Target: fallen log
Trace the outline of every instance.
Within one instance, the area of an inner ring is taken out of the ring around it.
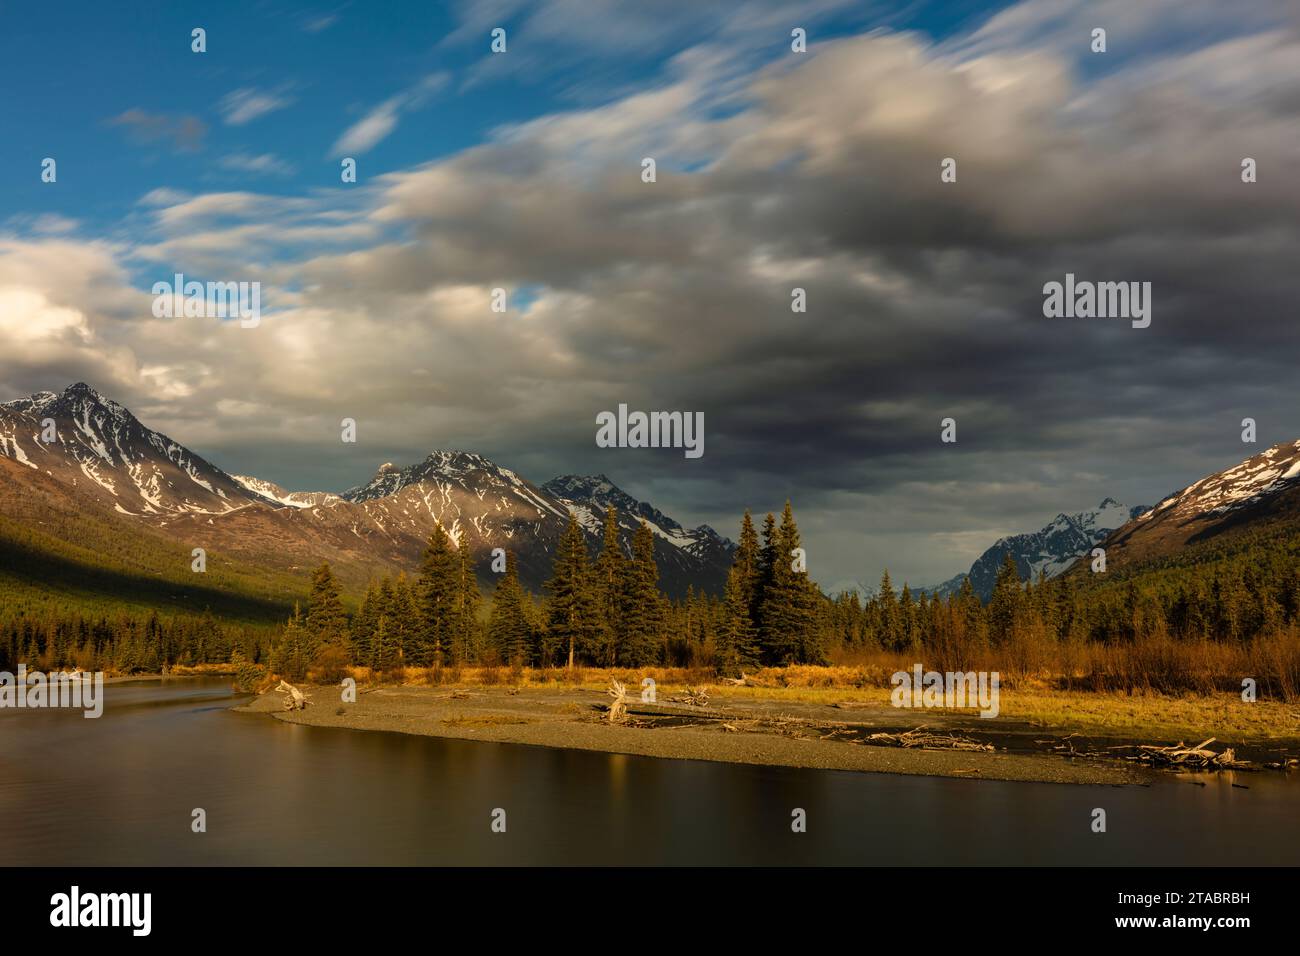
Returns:
[[[1182,770],[1203,770],[1210,771],[1240,769],[1254,769],[1251,761],[1237,759],[1231,747],[1217,753],[1208,749],[1208,745],[1215,742],[1216,738],[1211,738],[1191,747],[1180,741],[1177,745],[1137,745],[1109,748],[1115,750],[1132,749],[1137,753],[1127,759],[1165,769]]]
[[[880,732],[868,735],[864,742],[907,748],[931,749],[988,752],[993,752],[996,748],[991,744],[986,744],[949,734],[938,734],[931,732],[926,728],[922,727],[899,734]]]
[[[296,687],[283,680],[281,680],[275,691],[285,693],[284,704],[284,709],[288,711],[305,709],[309,702],[309,697]]]

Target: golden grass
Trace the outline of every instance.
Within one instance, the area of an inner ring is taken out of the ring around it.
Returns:
[[[1150,741],[1214,737],[1240,742],[1300,742],[1300,705],[1271,699],[1246,704],[1237,693],[1219,691],[1173,694],[1153,690],[1117,691],[1062,688],[1061,676],[1047,674],[1002,681],[999,721],[1027,722],[1051,734],[1075,733]],[[616,678],[638,697],[644,678],[654,679],[659,699],[682,693],[687,687],[706,686],[714,701],[771,701],[779,703],[829,705],[848,703],[885,708],[890,706],[890,674],[912,666],[903,655],[880,656],[875,662],[824,667],[804,666],[759,669],[746,676],[762,686],[731,686],[704,669],[652,667],[642,669],[562,668],[522,668],[512,673],[501,668],[460,667],[456,687],[510,687],[535,693],[563,693],[578,690],[603,693]],[[407,668],[402,676],[407,685],[449,684],[450,670]],[[513,723],[526,722],[523,718],[491,715],[452,721]],[[350,669],[359,684],[376,684],[375,676],[366,668]],[[948,711],[972,716],[971,709]]]

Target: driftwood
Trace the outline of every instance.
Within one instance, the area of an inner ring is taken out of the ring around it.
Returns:
[[[614,678],[611,683],[608,693],[612,700],[608,714],[610,724],[619,723],[627,720],[627,694],[626,687]]]
[[[1148,764],[1152,766],[1180,770],[1213,770],[1252,769],[1251,761],[1237,760],[1232,748],[1226,748],[1218,754],[1206,748],[1217,738],[1210,738],[1191,748],[1181,742],[1171,746],[1149,745],[1136,745],[1137,754],[1124,759]],[[1135,749],[1131,747],[1117,747],[1109,749]]]
[[[991,752],[996,748],[991,744],[985,744],[948,734],[936,734],[923,727],[899,734],[894,734],[882,732],[871,734],[864,738],[866,742],[906,748],[912,748]]]
[[[667,698],[670,702],[687,704],[691,706],[700,707],[707,707],[710,699],[707,688],[703,686],[696,688],[692,688],[688,686],[684,695]]]
[[[283,680],[279,684],[275,689],[280,692],[285,693],[284,709],[288,711],[305,709],[309,702],[309,698],[299,689]]]

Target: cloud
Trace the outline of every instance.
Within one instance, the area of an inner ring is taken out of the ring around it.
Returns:
[[[312,33],[317,33],[322,32],[336,23],[340,18],[339,14],[335,13],[331,13],[309,18],[303,23],[302,28],[305,32]]]
[[[719,52],[720,25],[643,88],[610,102],[508,126],[475,148],[350,189],[289,198],[254,192],[152,196],[130,247],[14,241],[0,247],[0,282],[30,292],[44,351],[7,350],[4,386],[55,387],[51,370],[88,369],[151,421],[224,465],[294,485],[341,489],[365,477],[380,460],[415,461],[436,446],[473,447],[535,480],[570,471],[604,472],[683,521],[706,521],[731,534],[740,508],[770,509],[792,496],[817,578],[874,583],[883,565],[915,586],[948,578],[982,550],[989,530],[1028,530],[1108,496],[1140,505],[1243,457],[1239,419],[1257,418],[1263,443],[1296,437],[1292,305],[1300,295],[1300,196],[1292,187],[1300,90],[1296,28],[1264,18],[1243,34],[1235,14],[1197,4],[1196,40],[1163,47],[1149,26],[1123,40],[1148,49],[1095,73],[1041,29],[1001,32],[1079,6],[1032,0],[1000,26],[935,46],[921,36],[881,32],[818,42],[807,56],[778,53],[761,67]],[[270,312],[256,331],[196,320],[154,320],[127,276],[170,268],[262,281]],[[594,447],[594,415],[626,401],[633,408],[704,411],[708,433],[705,458]],[[1154,283],[1153,325],[1043,319],[1041,285],[1066,274]],[[389,134],[412,103],[407,91],[371,112],[390,119],[346,145],[367,148]],[[337,455],[339,418],[360,421],[365,444]],[[1245,154],[1260,161],[1260,182],[1242,184],[1238,165]],[[939,420],[957,418],[958,443],[939,442]],[[941,183],[939,161],[957,158],[958,182]],[[807,290],[808,313],[790,312],[792,286]],[[657,158],[658,182],[642,183],[640,159]],[[510,310],[490,311],[492,288],[508,290]],[[1152,3],[1185,18],[1186,3]]]
[[[222,167],[235,171],[280,176],[292,175],[295,171],[295,167],[286,161],[271,153],[260,154],[234,153],[223,157],[219,162]]]
[[[347,129],[334,144],[330,151],[331,157],[354,156],[367,152],[390,134],[397,127],[401,114],[421,108],[438,92],[446,86],[449,78],[447,73],[437,72],[426,76],[412,86],[375,107],[360,120]]]
[[[193,115],[173,115],[161,113],[151,113],[139,108],[132,108],[108,120],[108,125],[125,128],[135,141],[145,144],[169,143],[174,150],[180,152],[192,152],[200,149],[207,132],[207,125]]]
[[[218,107],[226,124],[236,126],[246,124],[260,117],[292,105],[294,101],[282,91],[276,92],[259,91],[253,88],[241,88],[231,92],[223,98]]]

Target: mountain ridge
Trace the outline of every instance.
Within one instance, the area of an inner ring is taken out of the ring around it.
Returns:
[[[139,520],[199,546],[219,548],[243,559],[296,569],[325,560],[342,567],[352,583],[385,569],[414,571],[434,525],[439,523],[459,546],[469,546],[481,585],[490,586],[496,578],[491,569],[493,548],[515,550],[522,582],[539,591],[550,574],[551,557],[571,514],[581,522],[593,554],[599,548],[599,529],[591,530],[589,516],[608,501],[620,508],[620,536],[626,549],[636,522],[621,512],[625,507],[657,524],[656,553],[665,592],[679,597],[689,586],[720,594],[734,546],[707,527],[688,530],[653,506],[636,500],[602,476],[571,483],[569,496],[563,499],[475,452],[436,450],[417,463],[401,467],[386,461],[368,482],[341,493],[292,491],[255,476],[229,474],[173,439],[142,424],[127,408],[80,381],[58,393],[44,391],[0,405],[0,455],[55,479],[129,519]],[[54,427],[54,441],[41,440],[51,421]],[[599,501],[594,488],[609,484]]]
[[[934,596],[948,596],[958,592],[964,580],[969,576],[974,592],[986,601],[991,597],[998,570],[1009,553],[1013,557],[1022,580],[1037,580],[1040,573],[1049,580],[1065,573],[1076,561],[1112,533],[1148,509],[1144,506],[1128,508],[1108,495],[1093,509],[1072,514],[1061,513],[1037,531],[1003,536],[981,554],[966,572],[959,573],[941,584],[920,589]]]

